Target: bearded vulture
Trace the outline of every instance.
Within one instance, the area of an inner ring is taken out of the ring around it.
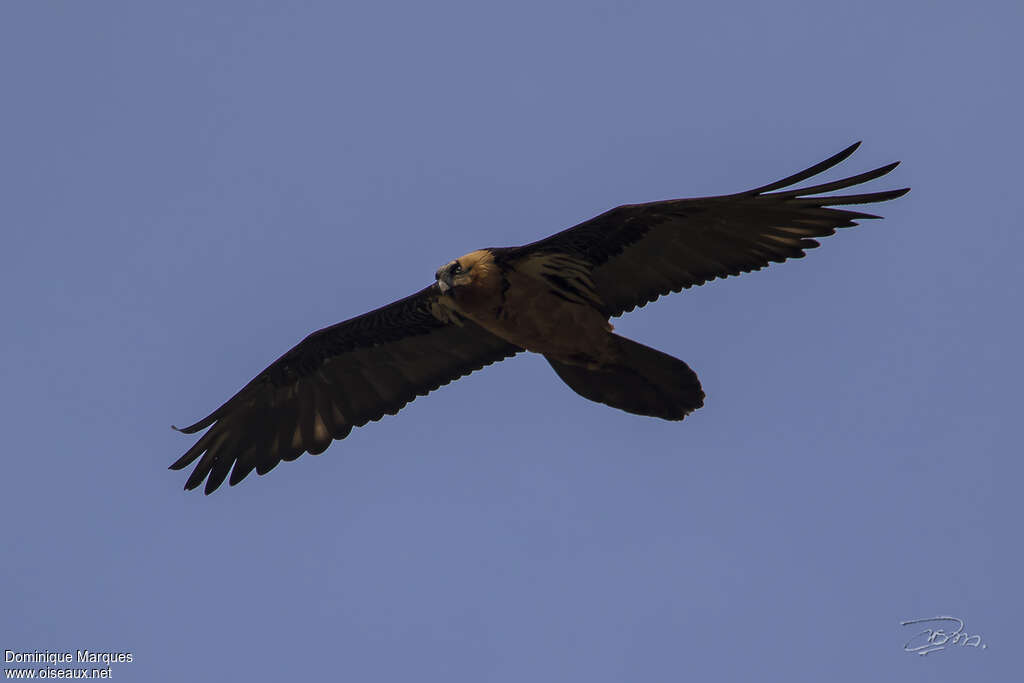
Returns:
[[[858,142],[819,164],[775,182],[737,194],[620,206],[576,226],[524,246],[480,249],[459,257],[436,270],[435,283],[399,301],[313,333],[283,355],[210,415],[179,431],[189,434],[210,428],[170,469],[179,470],[199,460],[184,486],[187,491],[204,483],[208,495],[228,477],[233,486],[254,470],[261,475],[303,453],[320,454],[335,440],[345,438],[352,429],[394,414],[413,399],[483,367],[526,350],[544,355],[558,376],[580,396],[635,414],[679,421],[703,405],[704,393],[696,375],[685,362],[614,333],[609,320],[669,293],[801,256],[822,237],[876,215],[832,207],[889,201],[906,193],[909,188],[856,194],[819,196],[880,178],[898,165],[899,161],[847,178],[792,190],[792,186],[836,166],[857,150]]]

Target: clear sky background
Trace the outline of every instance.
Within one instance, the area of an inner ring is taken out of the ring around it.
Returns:
[[[869,2],[285,3],[9,2],[0,9],[0,273],[3,464],[0,650],[131,650],[135,661],[112,668],[117,680],[558,681],[1008,681],[1022,671],[1021,420],[1022,87],[1024,3]],[[808,258],[673,295],[616,321],[619,332],[688,361],[709,394],[705,407],[680,424],[633,416],[578,398],[540,357],[521,356],[459,381],[330,447],[208,497],[181,490],[188,473],[166,470],[195,440],[170,430],[204,416],[307,333],[407,295],[430,282],[437,266],[474,248],[530,242],[622,203],[743,191],[811,165],[860,138],[866,142],[839,174],[905,162],[871,189],[913,186],[909,196],[878,208],[886,217],[827,239]],[[947,614],[961,617],[988,647],[908,655],[903,620]]]

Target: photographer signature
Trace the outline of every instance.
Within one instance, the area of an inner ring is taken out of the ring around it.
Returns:
[[[932,624],[936,627],[927,627],[912,637],[904,646],[905,651],[923,655],[944,649],[948,646],[959,646],[987,649],[987,645],[982,643],[981,636],[977,634],[969,636],[964,630],[965,624],[963,620],[952,616],[935,616],[937,617],[915,619],[901,622],[901,626],[906,626],[918,624]]]

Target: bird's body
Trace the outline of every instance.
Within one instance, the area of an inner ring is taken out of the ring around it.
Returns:
[[[485,249],[471,252],[447,265],[459,264],[466,279],[442,294],[439,301],[499,337],[525,350],[549,356],[570,363],[589,357],[596,363],[611,359],[612,348],[606,333],[612,329],[607,316],[600,311],[601,302],[585,274],[581,275],[572,291],[544,279],[545,266],[548,259],[540,255],[525,259],[518,268],[503,268],[499,261],[501,250]],[[574,296],[575,292],[587,292],[582,296]]]
[[[695,373],[681,360],[615,334],[609,320],[668,293],[804,255],[822,237],[871,215],[832,206],[886,201],[904,194],[907,189],[838,196],[812,196],[868,182],[893,170],[895,163],[855,176],[802,189],[785,189],[842,162],[857,148],[852,146],[817,165],[774,183],[732,195],[621,206],[574,227],[525,246],[474,250],[437,270],[434,284],[395,303],[311,334],[267,368],[212,414],[181,431],[191,433],[210,428],[171,468],[180,469],[199,459],[185,487],[192,490],[206,480],[205,493],[213,492],[229,475],[233,485],[254,469],[260,474],[307,451],[316,455],[356,427],[397,412],[410,401],[479,368],[526,350],[544,355],[559,377],[580,396],[637,414],[678,421],[703,405],[704,393]]]

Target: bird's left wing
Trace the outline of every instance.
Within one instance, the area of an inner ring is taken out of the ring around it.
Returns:
[[[815,238],[833,234],[837,228],[854,226],[857,219],[879,218],[872,214],[832,207],[888,201],[907,193],[906,189],[839,195],[819,195],[860,185],[889,173],[898,162],[843,179],[797,189],[785,189],[832,168],[850,156],[861,143],[857,143],[814,166],[776,182],[737,194],[701,198],[672,200],[622,206],[537,242],[508,250],[507,258],[551,257],[589,271],[590,283],[608,315],[616,316],[655,300],[660,296],[712,280],[760,269],[772,263],[802,257],[806,250],[819,246]]]
[[[179,431],[190,434],[210,428],[170,469],[182,469],[199,459],[184,488],[193,490],[206,480],[205,493],[210,494],[231,472],[230,485],[234,485],[255,469],[261,476],[282,461],[296,460],[304,451],[319,455],[333,440],[345,438],[352,429],[398,411],[415,398],[485,366],[518,353],[519,349],[439,304],[437,285],[432,285],[411,296],[352,319],[314,332],[259,374],[228,401],[204,419]]]

